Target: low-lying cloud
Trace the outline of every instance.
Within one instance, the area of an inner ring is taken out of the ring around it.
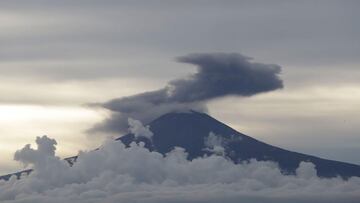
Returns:
[[[203,53],[201,54],[191,54],[177,58],[177,62],[193,64],[197,67],[197,72],[185,78],[170,81],[164,88],[131,96],[114,99],[101,105],[103,107],[111,111],[112,115],[102,123],[96,126],[93,130],[116,132],[123,132],[127,127],[127,120],[129,117],[134,118],[146,123],[163,114],[173,111],[185,111],[190,109],[200,111],[206,111],[206,102],[210,100],[230,95],[234,95],[246,97],[283,88],[283,83],[279,76],[281,70],[280,66],[273,64],[267,64],[252,62],[252,58],[235,53]]]
[[[313,202],[320,203],[353,203],[358,202],[360,195],[360,178],[354,176],[346,181],[340,178],[323,179],[316,176],[316,170],[313,164],[302,162],[296,171],[296,175],[283,175],[276,163],[251,160],[240,164],[235,164],[222,156],[214,155],[195,159],[191,161],[186,159],[187,153],[181,148],[176,148],[165,156],[156,152],[150,152],[140,144],[132,144],[128,149],[120,142],[108,141],[96,151],[84,152],[80,153],[76,163],[71,168],[67,163],[45,149],[55,149],[56,142],[45,136],[37,139],[37,149],[33,149],[28,145],[16,152],[19,162],[31,164],[34,170],[28,177],[24,177],[18,180],[14,177],[7,181],[0,181],[0,201],[6,203],[57,203],[61,202],[88,203],[102,202],[107,203],[123,202],[152,203],[184,203],[188,202],[207,203],[216,203],[220,202],[229,203],[286,203],[290,202],[305,203]],[[32,152],[32,158],[26,158],[26,154]]]

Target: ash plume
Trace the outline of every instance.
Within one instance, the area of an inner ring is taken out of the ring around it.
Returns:
[[[203,112],[207,111],[206,104],[207,101],[231,95],[247,97],[283,88],[283,83],[279,76],[281,69],[280,65],[252,62],[252,58],[236,53],[199,53],[178,57],[176,60],[181,63],[187,63],[197,66],[197,71],[193,74],[185,78],[178,79],[171,81],[163,88],[158,90],[146,92],[126,97],[117,98],[102,104],[100,106],[111,111],[111,116],[107,119],[89,131],[124,132],[127,128],[127,122],[129,117],[139,120],[144,123],[148,123],[155,118],[169,112],[193,110]]]

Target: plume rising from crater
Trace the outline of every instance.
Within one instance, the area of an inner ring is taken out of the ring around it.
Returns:
[[[201,53],[197,54],[191,54],[179,57],[176,60],[181,63],[191,64],[197,66],[197,71],[187,77],[178,79],[171,81],[163,88],[126,97],[117,98],[99,105],[111,111],[111,116],[103,122],[95,126],[92,131],[124,132],[127,127],[127,121],[129,117],[147,123],[157,117],[169,112],[178,111],[186,111],[190,109],[203,112],[207,112],[206,103],[207,101],[231,95],[243,97],[247,97],[283,88],[283,83],[279,76],[281,69],[280,65],[252,62],[252,58],[236,53]]]

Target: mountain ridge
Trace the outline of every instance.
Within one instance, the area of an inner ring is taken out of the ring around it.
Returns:
[[[189,154],[189,159],[193,159],[210,153],[203,149],[207,147],[204,144],[204,139],[212,132],[224,139],[229,140],[233,136],[241,138],[241,140],[227,143],[225,150],[228,158],[237,163],[255,158],[260,161],[272,161],[278,163],[283,172],[287,174],[294,174],[301,161],[311,162],[315,164],[319,177],[334,177],[339,176],[346,178],[353,176],[360,176],[360,166],[355,164],[348,163],[320,158],[315,156],[305,154],[283,149],[263,142],[241,133],[227,125],[204,113],[193,111],[188,112],[174,112],[163,115],[149,123],[148,126],[154,135],[151,144],[147,138],[141,138],[134,139],[134,135],[130,133],[116,139],[121,141],[127,145],[134,141],[139,142],[141,141],[145,143],[145,147],[159,152],[165,154],[170,151],[176,146],[184,148]]]
[[[284,174],[294,174],[300,163],[304,161],[313,163],[317,170],[317,175],[321,177],[334,177],[339,176],[346,179],[352,176],[356,176],[360,177],[360,166],[355,164],[325,159],[280,148],[266,143],[239,132],[227,125],[219,121],[207,114],[194,111],[187,112],[173,112],[165,114],[147,124],[154,136],[150,139],[143,137],[136,137],[131,132],[114,140],[120,141],[129,146],[131,142],[144,142],[146,148],[152,151],[156,151],[164,155],[174,149],[174,147],[183,147],[187,152],[190,160],[203,156],[211,155],[215,151],[207,150],[206,141],[209,137],[211,133],[224,144],[223,149],[226,157],[236,163],[240,163],[251,159],[255,159],[259,161],[272,161],[277,163]],[[0,176],[0,180],[8,180],[13,174],[19,178],[23,173],[29,174],[33,169],[28,169],[18,172]],[[76,161],[77,156],[64,158],[71,166]]]

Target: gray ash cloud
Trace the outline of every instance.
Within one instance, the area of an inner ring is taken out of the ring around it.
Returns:
[[[236,53],[200,53],[177,57],[177,62],[192,64],[197,66],[197,72],[185,78],[178,79],[171,81],[163,88],[158,90],[146,92],[126,97],[117,98],[99,105],[111,111],[111,116],[103,122],[95,126],[91,131],[123,132],[127,127],[127,120],[129,117],[134,118],[146,123],[163,114],[174,111],[185,111],[190,109],[200,111],[207,111],[206,102],[218,98],[231,95],[236,96],[247,97],[283,88],[283,83],[279,76],[281,69],[280,65],[252,62],[252,58]]]

